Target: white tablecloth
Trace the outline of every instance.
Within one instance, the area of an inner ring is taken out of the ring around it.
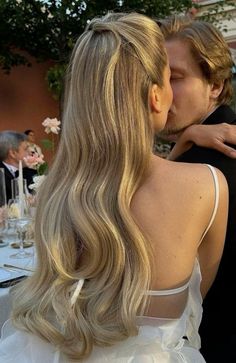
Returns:
[[[28,258],[18,259],[14,259],[10,257],[9,256],[15,253],[20,250],[10,247],[10,243],[6,246],[0,248],[0,268],[5,264],[9,264],[18,266],[31,268],[34,264],[34,257]],[[0,288],[0,330],[1,330],[2,325],[9,317],[11,309],[11,302],[10,289],[8,288]],[[26,251],[33,252],[34,252],[34,248],[32,246],[31,248],[27,248]],[[9,269],[5,271],[8,271],[12,273],[12,274],[16,273],[16,269],[15,271]],[[25,275],[29,274],[29,272],[25,271],[21,271],[21,273]]]

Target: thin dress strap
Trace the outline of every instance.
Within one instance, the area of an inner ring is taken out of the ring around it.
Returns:
[[[199,243],[201,243],[206,234],[211,226],[213,222],[218,208],[219,200],[219,184],[218,177],[216,171],[214,167],[208,164],[205,164],[210,170],[212,174],[214,182],[215,188],[215,202],[211,218],[207,227],[203,234]]]
[[[146,293],[146,295],[153,296],[165,296],[170,295],[177,294],[184,291],[184,290],[188,288],[190,280],[185,284],[180,287],[174,289],[162,290],[148,290]]]

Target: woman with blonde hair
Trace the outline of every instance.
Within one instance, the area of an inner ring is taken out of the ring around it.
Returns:
[[[169,82],[170,73],[162,35],[154,21],[138,13],[122,14],[110,14],[92,20],[75,45],[67,75],[62,134],[56,159],[40,191],[36,220],[35,241],[37,253],[37,265],[34,273],[14,289],[14,301],[11,323],[14,327],[4,326],[0,348],[0,363],[70,362],[169,362],[205,362],[199,351],[200,343],[198,332],[201,317],[201,302],[215,277],[222,253],[226,229],[228,194],[226,181],[220,172],[207,165],[174,163],[152,155],[154,134],[165,126],[168,111],[172,101],[172,92]]]

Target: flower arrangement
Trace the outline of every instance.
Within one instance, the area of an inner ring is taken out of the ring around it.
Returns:
[[[48,166],[46,161],[44,159],[44,155],[39,155],[35,152],[33,155],[29,155],[24,158],[24,163],[25,161],[26,166],[32,169],[37,170],[37,174],[39,175],[43,175],[47,170]]]
[[[33,184],[31,184],[29,185],[29,189],[35,192],[36,193],[39,188],[44,180],[45,180],[46,176],[47,175],[35,175],[33,178]]]
[[[51,149],[54,156],[55,150],[55,134],[58,135],[60,130],[60,127],[59,127],[61,123],[57,118],[46,118],[42,123],[42,124],[45,128],[45,133],[50,134],[51,134],[51,140],[49,139],[43,139],[42,142],[43,146],[47,149]]]
[[[36,170],[37,170],[37,175],[33,177],[34,184],[28,185],[30,189],[36,192],[46,177],[45,174],[46,173],[48,169],[48,165],[46,161],[44,160],[44,156],[42,155],[38,155],[36,152],[34,155],[25,157],[25,161],[26,165]],[[45,128],[45,133],[47,134],[51,134],[51,140],[49,139],[44,139],[41,141],[45,149],[52,150],[53,155],[54,157],[55,149],[55,134],[58,135],[60,130],[60,126],[61,122],[56,118],[46,118],[42,123],[42,124]]]

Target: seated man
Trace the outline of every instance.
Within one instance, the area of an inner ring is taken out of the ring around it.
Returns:
[[[6,193],[7,201],[12,197],[11,184],[11,180],[18,176],[18,171],[19,161],[22,160],[24,165],[23,159],[27,156],[27,148],[28,146],[27,141],[27,137],[25,134],[13,131],[4,131],[0,133],[0,168],[4,169],[5,173]],[[36,171],[27,167],[23,167],[23,178],[26,179],[27,186],[33,183],[33,177],[36,173]]]

